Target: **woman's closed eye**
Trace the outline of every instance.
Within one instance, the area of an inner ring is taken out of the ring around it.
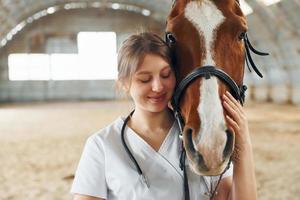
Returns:
[[[172,72],[170,71],[166,72],[165,72],[161,74],[161,77],[164,78],[169,78]]]
[[[140,79],[138,80],[142,83],[147,83],[151,80],[149,79]]]
[[[144,83],[148,83],[151,79],[151,77],[147,75],[140,75],[142,76],[138,76],[137,79],[139,82]]]

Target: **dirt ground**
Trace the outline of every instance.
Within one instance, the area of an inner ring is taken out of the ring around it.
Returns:
[[[103,101],[99,102],[39,103],[10,104],[0,105],[0,200],[64,200],[71,199],[69,192],[72,181],[69,177],[74,173],[84,144],[87,137],[113,120],[120,115],[126,115],[132,106],[128,101]],[[299,199],[300,193],[300,106],[269,104],[271,103],[246,103],[246,110],[248,115],[254,151],[259,199],[264,200],[290,200]]]

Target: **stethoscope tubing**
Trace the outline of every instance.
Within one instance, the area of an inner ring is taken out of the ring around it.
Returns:
[[[125,129],[127,125],[127,124],[131,117],[134,112],[134,109],[126,118],[124,121],[121,131],[121,139],[123,146],[124,147],[126,152],[131,160],[134,164],[137,171],[141,177],[143,182],[147,185],[148,189],[150,186],[145,175],[144,176],[143,172],[140,167],[138,163],[131,152],[125,140]]]
[[[142,179],[142,181],[146,184],[149,189],[150,185],[145,175],[141,169],[141,168],[131,152],[126,142],[125,137],[125,129],[131,117],[134,112],[134,109],[125,119],[121,129],[121,140],[124,148],[129,157],[135,166],[136,169],[138,173]],[[189,195],[188,182],[185,165],[183,168],[182,169],[184,172],[184,181],[185,195],[185,199],[188,200],[190,199]],[[183,160],[183,164],[184,166],[186,155],[183,156],[184,160],[180,159],[182,163]],[[182,149],[183,151],[185,150],[183,149]],[[185,152],[183,153],[185,154]]]

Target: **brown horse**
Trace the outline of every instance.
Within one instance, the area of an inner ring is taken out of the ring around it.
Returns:
[[[247,38],[247,25],[245,17],[241,10],[238,0],[178,0],[174,1],[172,9],[167,19],[166,40],[174,52],[176,56],[175,68],[177,72],[177,82],[183,81],[179,84],[179,88],[175,92],[175,104],[173,100],[173,106],[178,109],[181,114],[183,123],[183,141],[185,149],[191,169],[196,173],[202,175],[219,175],[224,171],[230,160],[234,147],[234,134],[229,129],[225,118],[226,112],[223,107],[221,97],[228,90],[242,103],[244,90],[243,83],[245,58],[249,61],[256,73],[260,76],[262,76],[255,66],[251,58],[249,49],[260,55],[266,55],[253,49]],[[184,78],[190,74],[190,78]],[[197,76],[198,72],[202,76]]]

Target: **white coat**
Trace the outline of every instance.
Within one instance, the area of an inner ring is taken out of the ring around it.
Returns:
[[[141,168],[147,179],[149,184],[149,189],[138,173],[134,164],[130,159],[123,146],[121,140],[121,129],[124,122],[124,118],[117,118],[113,123],[89,137],[85,145],[84,150],[79,163],[72,186],[71,193],[82,194],[112,200],[154,200],[163,199],[184,200],[183,179],[183,173],[179,166],[180,148],[179,129],[175,121],[169,132],[158,151],[156,151],[137,134],[127,126],[125,130],[125,139],[128,146]],[[204,195],[211,181],[214,185],[219,177],[202,177],[197,175],[190,171],[187,165],[187,171],[189,182],[191,200],[200,200],[209,199]],[[229,170],[224,174],[223,178],[232,175],[232,165]]]

